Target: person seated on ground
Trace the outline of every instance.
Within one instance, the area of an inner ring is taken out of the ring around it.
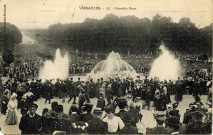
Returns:
[[[164,127],[163,126],[164,120],[165,122],[166,116],[164,115],[167,115],[163,112],[164,113],[160,112],[156,112],[153,114],[156,121],[157,122],[157,126],[153,128],[147,128],[146,133],[147,134],[168,134],[168,130]]]
[[[175,116],[170,116],[170,118],[169,116],[165,122],[167,128],[168,126],[168,134],[174,134],[172,135],[179,134],[179,131],[181,124],[179,120],[180,119]]]
[[[86,123],[88,123],[87,133],[92,134],[104,134],[108,133],[108,125],[105,121],[104,123],[101,118],[102,118],[102,116],[103,112],[101,108],[94,108],[93,112],[93,116],[94,116],[92,120],[90,120]]]
[[[115,116],[115,111],[112,105],[110,104],[108,105],[106,105],[104,109],[105,109],[106,115],[103,119],[104,122],[107,122],[108,126],[108,133],[113,134],[119,133],[119,129],[120,130],[125,126],[123,122],[120,117]]]
[[[136,126],[133,126],[130,124],[132,120],[132,115],[128,112],[124,114],[123,120],[125,124],[125,126],[120,130],[119,134],[137,134],[138,132],[138,130]]]

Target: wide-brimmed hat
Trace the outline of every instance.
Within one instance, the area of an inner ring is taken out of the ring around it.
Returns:
[[[51,107],[56,107],[58,104],[58,102],[52,102]]]
[[[153,113],[154,117],[156,120],[165,121],[166,117],[166,116],[165,112],[161,111],[157,111]]]
[[[105,112],[108,113],[114,112],[116,110],[114,110],[112,105],[110,103],[108,106],[107,104],[104,108]]]

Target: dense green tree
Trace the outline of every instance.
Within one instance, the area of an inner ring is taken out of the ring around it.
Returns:
[[[164,44],[171,50],[176,52],[187,53],[196,53],[211,54],[212,29],[212,25],[201,29],[197,28],[194,23],[192,23],[190,19],[185,17],[181,18],[178,23],[173,22],[171,17],[160,16],[159,13],[155,15],[152,20],[145,18],[140,19],[134,16],[130,16],[118,17],[113,14],[107,14],[103,19],[99,20],[88,18],[82,23],[60,24],[60,23],[52,25],[46,30],[34,30],[34,33],[43,37],[39,39],[40,41],[44,40],[52,43],[52,45],[58,44],[63,45],[67,45],[71,47],[85,52],[106,53],[112,50],[117,51],[123,54],[131,53],[138,54],[146,53],[150,51],[156,51],[163,40]]]
[[[8,23],[6,23],[6,28],[5,30],[4,27],[4,23],[0,22],[0,28],[1,42],[1,46],[3,49],[3,45],[5,50],[9,49],[13,49],[16,44],[18,44],[22,42],[22,35],[20,31],[15,25]],[[6,33],[5,31],[6,30]]]

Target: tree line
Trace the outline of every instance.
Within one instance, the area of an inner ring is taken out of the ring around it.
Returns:
[[[4,50],[12,49],[14,48],[16,44],[18,44],[22,42],[22,35],[19,29],[19,27],[18,29],[15,25],[8,23],[6,23],[6,28],[4,28],[5,26],[3,22],[0,22],[0,48],[3,49],[4,47]]]
[[[32,30],[36,35],[37,40],[52,43],[53,46],[59,44],[60,46],[64,45],[69,46],[83,52],[106,53],[113,50],[119,52],[123,54],[140,54],[149,52],[157,50],[162,41],[172,51],[190,54],[198,53],[199,54],[206,54],[211,55],[212,50],[212,24],[203,28],[196,27],[194,23],[188,18],[184,17],[180,19],[178,23],[173,22],[171,17],[165,17],[158,14],[155,15],[152,20],[145,18],[140,19],[134,16],[130,16],[118,17],[113,14],[107,14],[103,19],[99,20],[88,18],[82,23],[77,23],[63,24],[59,23],[50,25],[48,29],[41,30]]]

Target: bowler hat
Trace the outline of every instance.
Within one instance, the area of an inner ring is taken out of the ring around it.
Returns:
[[[71,107],[71,111],[73,112],[77,112],[78,108],[76,104],[72,104]]]
[[[56,107],[58,104],[58,102],[52,102],[51,107]]]
[[[58,105],[55,110],[56,113],[60,113],[63,112],[63,106],[62,105]]]
[[[164,121],[166,118],[165,113],[160,111],[159,111],[157,112],[156,112],[153,114],[155,119],[157,120]]]
[[[87,112],[91,112],[92,110],[93,104],[89,103],[85,103],[85,109]]]
[[[181,125],[179,119],[175,116],[170,116],[172,117],[168,117],[166,124],[169,125],[180,126]]]
[[[107,104],[104,108],[105,112],[108,113],[114,112],[113,106],[110,104],[108,106]]]
[[[128,112],[124,114],[123,121],[129,123],[132,121],[132,115]]]
[[[118,102],[118,106],[120,109],[124,109],[127,105],[127,101],[124,99],[119,99]]]

